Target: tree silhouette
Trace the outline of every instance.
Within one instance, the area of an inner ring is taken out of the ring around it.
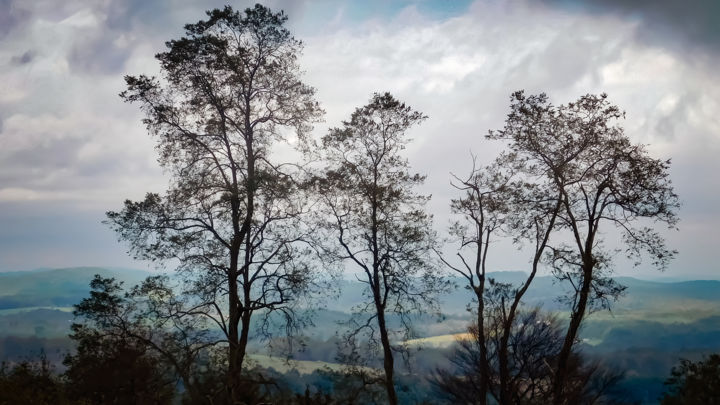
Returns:
[[[68,405],[77,403],[68,398],[63,382],[53,371],[52,367],[43,352],[35,362],[28,360],[13,364],[2,362],[0,366],[0,405],[30,404],[45,405]]]
[[[605,307],[625,290],[609,277],[612,254],[603,248],[601,229],[617,228],[622,234],[628,256],[639,260],[643,251],[649,255],[654,266],[664,268],[675,253],[667,248],[661,235],[650,226],[653,222],[662,222],[673,228],[677,220],[676,211],[679,204],[669,179],[669,162],[651,158],[643,146],[632,144],[616,121],[625,116],[619,108],[609,103],[606,95],[586,95],[567,105],[553,106],[545,94],[527,96],[521,91],[511,95],[511,110],[503,129],[489,132],[488,138],[508,140],[508,156],[516,167],[535,182],[549,200],[556,200],[560,205],[555,228],[565,234],[570,242],[551,246],[551,261],[557,278],[569,282],[575,292],[568,299],[571,309],[571,316],[563,346],[557,360],[554,385],[554,402],[559,405],[564,401],[572,350],[585,314],[594,308]]]
[[[467,178],[461,179],[456,177],[453,185],[463,193],[460,197],[452,200],[450,210],[461,218],[452,223],[450,230],[451,237],[456,244],[459,263],[454,264],[441,256],[444,263],[464,279],[467,288],[473,292],[476,308],[471,308],[476,316],[472,336],[476,339],[478,376],[478,403],[484,405],[491,386],[496,390],[493,394],[500,403],[510,403],[512,392],[509,345],[522,299],[537,274],[542,257],[546,250],[561,204],[546,197],[543,190],[523,177],[521,172],[514,167],[513,155],[504,155],[492,165],[484,168],[477,168],[473,158],[473,169]],[[510,236],[516,244],[528,243],[533,245],[532,267],[525,281],[516,286],[500,283],[486,277],[486,267],[492,239],[499,236]],[[492,360],[488,353],[490,342],[495,346]]]
[[[63,363],[67,368],[64,374],[68,395],[72,398],[92,404],[171,404],[175,395],[175,385],[176,381],[168,371],[166,363],[139,341],[130,335],[115,336],[107,330],[92,329],[76,323],[72,329],[76,332],[71,336],[78,344],[76,352],[66,357]]]
[[[120,96],[126,101],[140,104],[148,130],[156,138],[160,163],[172,177],[166,194],[149,193],[143,201],[126,201],[122,212],[108,212],[108,224],[128,243],[135,257],[176,265],[180,283],[174,305],[155,308],[171,311],[158,316],[185,318],[182,323],[202,329],[213,327],[221,331],[221,337],[206,336],[211,344],[226,344],[227,383],[230,398],[236,398],[253,316],[260,313],[267,321],[272,314],[279,314],[289,331],[298,326],[295,306],[314,281],[307,258],[308,247],[302,242],[311,231],[301,218],[307,209],[305,194],[294,165],[272,161],[271,148],[278,142],[291,139],[302,145],[312,124],[323,113],[313,97],[315,90],[302,82],[297,61],[302,45],[284,26],[288,18],[259,4],[240,13],[229,7],[208,12],[209,19],[186,25],[184,37],[167,42],[168,51],[156,55],[161,67],[162,77],[126,76],[127,88]],[[168,289],[157,279],[145,286],[148,296],[168,293]]]
[[[394,352],[402,348],[393,341],[406,339],[410,332],[410,314],[424,311],[433,306],[432,295],[443,286],[429,260],[428,254],[434,246],[435,240],[429,216],[423,208],[428,198],[417,194],[415,190],[423,181],[425,177],[409,173],[409,163],[400,155],[408,141],[405,134],[408,129],[422,121],[425,117],[399,101],[388,93],[374,95],[369,104],[355,110],[349,121],[343,122],[343,127],[331,129],[323,138],[321,155],[327,165],[326,172],[318,184],[324,207],[322,214],[325,219],[325,228],[331,231],[329,239],[337,242],[327,253],[336,260],[344,262],[358,270],[357,279],[366,285],[365,294],[367,301],[356,310],[348,337],[350,343],[365,332],[370,342],[363,347],[362,352],[378,347],[382,350],[384,376],[381,380],[385,386],[389,403],[398,404],[394,383],[395,359]],[[401,325],[398,329],[388,324],[387,314],[399,315]],[[360,354],[356,350],[349,354],[354,362]]]
[[[491,303],[493,310],[485,318],[486,337],[479,338],[477,325],[473,324],[469,329],[470,338],[458,340],[458,346],[451,359],[457,370],[437,370],[431,380],[443,395],[454,403],[475,405],[481,403],[483,394],[491,396],[496,403],[522,405],[550,403],[554,397],[552,382],[554,378],[553,366],[561,350],[563,342],[563,325],[557,317],[535,309],[530,310],[519,308],[511,326],[507,343],[503,342],[506,329],[506,319],[500,307]],[[566,402],[577,404],[613,404],[616,386],[622,375],[584,357],[581,353],[574,351],[571,356],[567,385],[564,393]],[[505,370],[501,370],[499,355],[501,350],[505,350],[507,356]],[[482,358],[480,342],[484,342],[486,353]],[[506,381],[501,380],[501,373],[506,373]]]
[[[709,404],[708,405],[720,403],[720,355],[713,354],[700,361],[695,362],[685,359],[680,359],[680,364],[672,369],[671,377],[666,380],[665,385],[668,386],[668,391],[663,396],[661,400],[661,405]]]
[[[200,330],[186,317],[168,316],[168,309],[179,306],[170,288],[161,289],[158,282],[162,277],[151,277],[129,291],[124,290],[121,282],[96,275],[92,281],[90,295],[75,306],[76,322],[73,323],[70,337],[78,343],[77,353],[66,356],[65,364],[68,368],[66,378],[71,384],[70,392],[75,396],[101,403],[113,401],[132,402],[136,391],[151,393],[151,397],[161,402],[168,400],[169,384],[179,378],[190,397],[202,397],[207,394],[198,385],[204,366],[200,361],[214,344],[205,330]]]

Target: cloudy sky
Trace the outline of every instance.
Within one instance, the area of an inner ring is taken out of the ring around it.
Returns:
[[[267,1],[269,7],[286,10],[293,33],[306,44],[302,62],[306,81],[318,89],[317,97],[327,112],[324,123],[315,127],[317,136],[347,117],[354,108],[365,103],[373,92],[388,90],[431,118],[411,133],[414,141],[408,152],[413,167],[428,175],[426,190],[434,195],[430,207],[441,230],[447,221],[447,205],[454,192],[449,185],[449,172],[464,174],[470,167],[470,152],[488,163],[500,146],[483,138],[489,129],[501,128],[512,91],[546,92],[556,104],[568,102],[583,94],[604,92],[628,114],[623,125],[632,141],[647,144],[655,158],[672,158],[671,178],[683,202],[679,231],[667,233],[668,242],[681,253],[663,276],[720,278],[716,255],[720,242],[720,7],[716,0],[569,1],[565,0],[391,1]],[[145,268],[145,264],[131,261],[113,234],[101,224],[105,211],[119,209],[124,198],[140,199],[146,191],[162,191],[167,182],[157,164],[152,140],[145,132],[137,106],[123,104],[117,95],[123,88],[123,74],[157,73],[154,54],[163,50],[164,42],[182,34],[182,25],[204,17],[203,11],[224,5],[223,1],[146,0],[0,0],[0,271],[87,265]],[[508,249],[500,250],[499,269],[522,269],[528,259]],[[620,261],[618,273],[651,277],[650,269],[632,269]],[[242,9],[251,3],[234,1],[231,5]]]

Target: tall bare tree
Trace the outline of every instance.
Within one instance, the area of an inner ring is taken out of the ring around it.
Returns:
[[[143,201],[126,201],[123,211],[108,213],[108,222],[131,247],[131,252],[138,258],[175,264],[182,280],[182,298],[169,316],[198,317],[222,332],[216,343],[227,343],[227,376],[230,397],[234,403],[246,353],[253,314],[281,314],[290,328],[295,320],[294,305],[313,280],[303,242],[311,231],[301,218],[308,206],[294,165],[273,161],[271,153],[273,145],[290,137],[298,139],[300,145],[322,112],[314,98],[315,90],[301,81],[297,60],[303,45],[284,27],[287,17],[258,4],[241,13],[227,7],[208,12],[208,19],[185,26],[185,37],[167,42],[167,51],[156,55],[161,67],[162,77],[126,76],[127,88],[120,96],[126,101],[140,104],[148,130],[156,138],[160,163],[171,176],[171,182],[165,194],[149,193]]]
[[[506,189],[509,178],[502,172],[478,169],[473,156],[473,167],[469,177],[462,179],[456,177],[453,186],[463,193],[462,197],[451,200],[451,212],[462,218],[452,223],[449,232],[458,249],[457,256],[459,263],[455,263],[438,252],[441,259],[447,266],[464,279],[467,288],[473,292],[476,308],[472,309],[476,316],[472,335],[476,340],[475,344],[477,348],[475,381],[477,385],[475,401],[481,405],[486,405],[489,391],[491,375],[486,337],[486,298],[488,280],[486,267],[491,240],[499,231],[506,221],[507,205],[502,193]]]
[[[473,291],[477,307],[473,309],[476,315],[472,336],[477,338],[479,381],[477,403],[485,405],[488,394],[492,394],[501,403],[511,403],[512,381],[518,379],[511,374],[509,344],[521,302],[537,273],[548,244],[559,209],[558,201],[546,198],[545,191],[536,179],[516,168],[515,155],[508,153],[500,156],[493,165],[478,169],[473,158],[473,169],[467,178],[461,179],[456,177],[454,186],[463,193],[460,197],[452,200],[451,211],[461,218],[452,224],[450,233],[457,245],[458,264],[444,257],[442,261],[467,282],[466,287]],[[486,277],[489,249],[493,238],[510,237],[517,244],[531,244],[533,248],[530,271],[526,279],[516,286],[500,283]],[[493,349],[492,362],[488,354],[491,339]]]
[[[327,165],[326,171],[319,183],[326,217],[326,225],[336,243],[330,250],[336,260],[347,263],[358,271],[357,279],[366,285],[366,303],[357,308],[355,325],[350,334],[351,340],[366,332],[372,347],[379,347],[382,351],[384,374],[383,380],[390,405],[399,401],[394,386],[395,359],[394,354],[401,346],[396,342],[408,338],[410,331],[410,318],[412,314],[426,311],[432,303],[433,293],[443,285],[431,264],[429,254],[435,243],[430,216],[423,210],[428,197],[418,194],[416,189],[424,180],[424,176],[410,173],[408,161],[401,154],[407,143],[406,131],[423,120],[425,116],[397,100],[388,93],[374,95],[369,104],[355,110],[349,121],[343,122],[342,127],[333,129],[322,139],[322,156]],[[392,313],[400,318],[400,327],[393,327],[387,318]]]
[[[677,221],[678,196],[673,191],[668,172],[670,162],[651,158],[643,146],[632,144],[616,121],[625,116],[618,107],[608,103],[606,95],[586,95],[567,105],[552,105],[545,94],[527,96],[521,91],[511,96],[511,109],[503,129],[490,132],[489,138],[506,140],[515,165],[531,176],[543,180],[540,184],[548,200],[555,199],[559,205],[555,228],[567,242],[550,246],[550,259],[557,277],[571,284],[573,293],[568,299],[571,308],[571,316],[562,349],[558,355],[553,386],[555,404],[566,403],[566,389],[572,351],[585,315],[594,308],[607,306],[611,300],[622,294],[624,288],[610,278],[612,253],[603,248],[600,230],[616,228],[624,235],[625,249],[628,256],[639,260],[642,253],[648,253],[654,266],[664,268],[675,253],[666,247],[662,236],[651,225],[658,222],[674,227]]]

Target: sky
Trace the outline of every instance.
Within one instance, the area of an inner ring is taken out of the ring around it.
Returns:
[[[632,142],[645,144],[653,157],[672,160],[671,178],[682,203],[678,231],[664,232],[670,246],[681,252],[662,275],[646,267],[635,268],[618,259],[616,273],[641,277],[720,278],[716,251],[720,245],[720,31],[720,2],[713,0],[676,1],[672,0],[597,0],[277,1],[262,3],[289,16],[288,28],[306,45],[300,61],[306,82],[314,87],[327,116],[312,132],[317,138],[368,101],[373,92],[389,91],[430,118],[408,134],[414,139],[406,153],[414,169],[429,176],[422,191],[434,195],[428,208],[435,216],[435,226],[441,233],[447,224],[450,199],[456,195],[450,184],[450,173],[465,174],[471,167],[471,153],[477,155],[480,163],[489,163],[503,145],[484,139],[488,130],[501,128],[509,108],[509,95],[516,90],[547,93],[555,105],[570,102],[584,94],[607,92],[610,101],[627,112],[622,125]],[[0,0],[0,272],[49,267],[96,266],[147,268],[148,264],[131,260],[125,247],[102,222],[106,211],[120,209],[124,199],[141,199],[147,191],[162,192],[168,181],[157,163],[153,139],[146,133],[138,106],[124,104],[117,94],[123,90],[125,74],[158,74],[155,54],[164,50],[164,42],[182,35],[182,25],[204,18],[204,11],[227,4],[221,1],[146,0]],[[527,255],[499,243],[495,270],[514,270],[527,268]],[[228,3],[238,10],[253,5],[249,2],[235,1]]]

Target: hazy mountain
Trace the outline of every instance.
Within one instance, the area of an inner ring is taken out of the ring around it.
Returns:
[[[704,354],[720,351],[720,280],[679,281],[675,282],[641,280],[629,277],[620,277],[615,280],[628,287],[626,295],[613,305],[612,311],[598,311],[587,318],[582,331],[585,351],[626,372],[627,379],[622,384],[633,393],[633,399],[643,403],[653,403],[664,390],[663,381],[680,357],[698,359]],[[67,336],[72,319],[71,307],[89,294],[89,283],[95,274],[119,279],[131,287],[152,273],[146,271],[89,267],[60,269],[42,269],[22,272],[0,273],[0,360],[36,356],[42,347],[56,363],[73,347]],[[310,343],[305,351],[296,355],[297,360],[334,362],[337,339],[336,332],[352,308],[364,302],[363,294],[364,284],[353,279],[341,282],[342,294],[326,300],[324,308],[316,311],[315,326],[305,331]],[[455,339],[449,335],[465,331],[471,317],[466,309],[472,298],[470,291],[459,287],[441,297],[444,316],[423,315],[415,318],[417,336],[436,336],[438,341],[452,343]],[[525,304],[562,312],[565,307],[557,299],[567,288],[548,276],[540,276],[535,279],[525,298]],[[419,351],[415,357],[416,367],[429,370],[446,363],[450,348],[440,346]],[[488,275],[502,282],[519,283],[527,276],[522,272],[498,272]],[[265,350],[265,343],[255,342],[250,346],[259,352]],[[464,285],[463,279],[457,278],[453,282],[459,286]],[[389,316],[388,323],[398,322],[396,317]]]
[[[41,269],[32,271],[0,273],[0,314],[13,310],[43,307],[70,307],[88,295],[90,282],[95,274],[116,278],[131,287],[152,273],[147,271],[127,269],[111,269],[96,267],[78,267],[58,269]],[[648,311],[660,315],[667,312],[668,317],[690,311],[695,317],[720,312],[720,281],[710,280],[671,282],[656,282],[627,277],[620,277],[615,280],[628,287],[625,296],[613,305],[613,312],[602,316],[637,314],[636,319],[643,318]],[[525,304],[531,306],[541,306],[546,309],[561,311],[566,308],[557,298],[567,293],[567,285],[560,284],[552,276],[537,276],[525,297]],[[354,280],[343,280],[341,284],[341,295],[325,300],[325,308],[331,312],[348,312],[354,307],[365,302],[363,295],[365,284]],[[464,280],[460,278],[451,279],[457,287],[441,297],[443,313],[452,316],[465,316],[473,297],[471,292],[463,288]],[[501,282],[517,284],[525,279],[525,272],[492,272],[488,276]]]
[[[75,268],[49,269],[41,269],[29,271],[0,273],[0,310],[15,309],[34,307],[69,307],[75,304],[88,295],[89,284],[96,273],[106,277],[113,277],[130,285],[136,284],[151,273],[145,271],[129,269],[111,269],[96,267],[77,267]]]
[[[720,280],[705,280],[670,282],[663,282],[643,280],[630,277],[619,277],[615,280],[627,287],[626,293],[613,307],[613,312],[621,312],[643,310],[661,311],[665,308],[672,310],[697,309],[702,308],[720,311]],[[524,304],[531,306],[540,306],[548,310],[562,311],[566,308],[558,298],[566,295],[569,289],[569,285],[559,283],[553,276],[537,276],[524,297]],[[465,314],[467,306],[475,295],[463,287],[467,282],[459,277],[451,279],[458,287],[448,294],[441,297],[443,312],[450,314]],[[346,311],[354,305],[362,301],[362,292],[365,284],[347,279],[342,286],[342,296],[328,304],[328,308],[337,311]],[[526,273],[520,271],[488,272],[488,277],[504,283],[518,284],[526,279]]]

